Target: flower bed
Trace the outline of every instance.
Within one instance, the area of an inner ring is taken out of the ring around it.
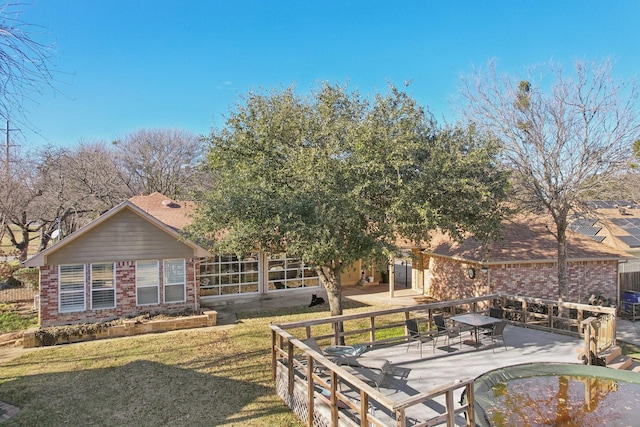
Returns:
[[[114,322],[72,325],[28,330],[23,335],[23,348],[28,348],[101,339],[121,337],[202,327],[213,326],[217,325],[217,311],[206,311],[199,315],[177,317],[151,318],[152,320],[130,319]]]

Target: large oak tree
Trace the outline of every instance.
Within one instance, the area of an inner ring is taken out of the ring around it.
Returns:
[[[506,175],[496,166],[497,145],[471,128],[438,129],[431,117],[410,97],[392,87],[387,93],[368,99],[345,87],[323,84],[319,89],[301,96],[291,88],[282,91],[250,92],[231,112],[223,129],[213,131],[210,137],[207,165],[215,187],[204,195],[191,235],[213,239],[213,250],[243,254],[256,250],[286,253],[310,263],[317,271],[327,292],[332,316],[342,314],[340,275],[343,269],[374,253],[390,255],[398,235],[420,243],[426,240],[428,231],[439,227],[457,237],[470,230],[482,238],[490,237],[499,225],[502,211],[500,203],[505,194]]]

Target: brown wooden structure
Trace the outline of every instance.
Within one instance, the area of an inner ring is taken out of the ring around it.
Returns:
[[[511,324],[582,337],[581,323],[585,318],[606,318],[607,326],[599,329],[599,344],[615,343],[615,309],[604,307],[498,294],[488,296],[433,303],[311,320],[270,325],[272,332],[272,373],[278,395],[308,426],[408,426],[406,412],[411,408],[437,398],[444,401],[444,412],[432,418],[412,422],[412,425],[427,426],[443,424],[453,427],[455,416],[464,413],[467,425],[475,425],[473,379],[462,379],[410,397],[395,401],[353,374],[307,346],[303,341],[309,338],[332,343],[358,343],[373,346],[407,342],[406,320],[412,317],[426,318],[430,328],[433,315],[441,313],[486,312],[490,306],[501,306],[505,317]],[[465,402],[456,402],[453,394],[464,392]]]

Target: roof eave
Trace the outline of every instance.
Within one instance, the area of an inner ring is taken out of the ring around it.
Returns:
[[[210,252],[191,241],[184,238],[180,233],[170,226],[164,223],[128,200],[121,203],[85,226],[77,230],[59,242],[37,254],[23,263],[27,267],[41,267],[47,264],[47,257],[51,254],[67,245],[125,209],[129,209],[144,219],[150,222],[163,231],[171,235],[194,250],[194,257],[204,257],[211,256]]]

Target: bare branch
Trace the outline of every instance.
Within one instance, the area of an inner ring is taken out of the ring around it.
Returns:
[[[23,5],[19,2],[6,2],[0,6],[0,117],[18,123],[32,127],[26,115],[24,107],[26,101],[32,100],[32,95],[41,93],[42,89],[47,86],[52,87],[53,75],[53,65],[51,61],[54,51],[54,46],[44,44],[36,40],[38,26],[26,23],[20,19],[20,13]]]
[[[640,133],[640,119],[637,108],[638,92],[634,81],[617,81],[612,78],[612,66],[609,61],[588,63],[576,60],[573,73],[567,76],[559,65],[551,63],[545,66],[530,69],[525,77],[498,75],[495,62],[490,63],[487,70],[478,70],[463,79],[461,85],[462,111],[468,119],[498,138],[503,144],[503,160],[513,171],[516,198],[521,208],[537,213],[546,212],[552,216],[555,223],[555,230],[551,230],[559,244],[559,281],[561,290],[566,280],[561,273],[563,261],[561,253],[565,247],[568,216],[581,206],[585,198],[611,186],[631,160],[631,150]]]

